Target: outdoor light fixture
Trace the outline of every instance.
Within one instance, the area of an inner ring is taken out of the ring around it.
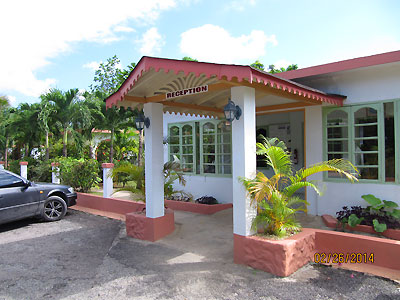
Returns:
[[[143,130],[146,125],[146,128],[149,128],[150,124],[150,121],[148,117],[145,117],[143,113],[142,113],[138,115],[135,121],[136,127],[139,131]]]
[[[228,103],[224,108],[224,112],[226,120],[231,123],[235,118],[236,118],[238,121],[240,117],[242,113],[242,112],[241,108],[232,101],[229,98]]]

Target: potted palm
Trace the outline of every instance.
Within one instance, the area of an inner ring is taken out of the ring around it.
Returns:
[[[301,226],[296,220],[296,213],[300,211],[306,211],[307,202],[294,194],[301,188],[310,187],[320,194],[321,192],[316,181],[307,181],[307,177],[317,173],[327,171],[339,173],[352,182],[357,180],[357,170],[350,162],[340,159],[325,161],[294,172],[290,154],[284,143],[276,138],[261,137],[262,143],[257,143],[257,154],[265,156],[266,164],[272,168],[274,175],[269,177],[260,172],[253,178],[240,178],[252,200],[257,206],[257,214],[254,218],[252,224],[253,230],[261,229],[261,234],[253,236],[235,236],[234,246],[235,250],[234,259],[236,263],[248,265],[281,276],[287,276],[310,261],[314,251],[314,235],[305,229],[301,232]],[[266,240],[266,236],[274,238]]]
[[[301,228],[295,217],[297,212],[302,211],[306,212],[306,207],[308,203],[303,199],[295,195],[298,190],[305,187],[310,187],[321,195],[321,190],[318,186],[316,181],[307,181],[307,177],[317,173],[327,171],[339,173],[352,182],[357,181],[356,175],[359,174],[357,170],[349,161],[341,159],[335,159],[319,163],[299,170],[294,172],[290,154],[284,143],[276,138],[269,139],[261,136],[263,143],[257,143],[257,155],[264,155],[266,164],[272,168],[274,175],[269,178],[261,172],[258,172],[255,178],[240,178],[253,201],[257,202],[258,213],[253,222],[253,229],[263,227],[263,233],[273,235],[279,237],[284,237],[299,231]]]

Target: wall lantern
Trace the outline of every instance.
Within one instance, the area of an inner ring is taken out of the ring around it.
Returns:
[[[225,117],[227,121],[231,123],[235,118],[236,118],[238,121],[240,117],[242,113],[242,112],[241,108],[232,101],[229,98],[227,106],[225,104],[224,111]]]
[[[150,121],[148,117],[145,117],[143,113],[138,113],[140,114],[136,117],[135,122],[137,130],[141,131],[142,129],[143,131],[144,127],[149,128],[150,124]]]

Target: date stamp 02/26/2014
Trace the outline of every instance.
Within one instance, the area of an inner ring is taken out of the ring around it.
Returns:
[[[374,253],[354,253],[356,252],[348,253],[334,253],[316,252],[314,255],[314,262],[316,263],[327,264],[333,263],[331,264],[338,264],[349,263],[353,264],[370,263],[374,263]]]

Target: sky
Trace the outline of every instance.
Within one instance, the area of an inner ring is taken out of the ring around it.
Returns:
[[[137,63],[143,55],[179,59],[188,56],[207,62],[249,65],[257,59],[267,66],[273,64],[278,67],[298,64],[299,68],[391,51],[400,50],[400,1],[394,0],[300,0],[126,0],[94,0],[24,0],[14,1],[0,0],[2,15],[0,19],[0,96],[7,96],[13,106],[26,102],[31,103],[39,101],[39,96],[52,88],[67,90],[71,88],[87,89],[93,82],[94,73],[100,63],[115,55],[120,59],[122,68],[133,62]]]

